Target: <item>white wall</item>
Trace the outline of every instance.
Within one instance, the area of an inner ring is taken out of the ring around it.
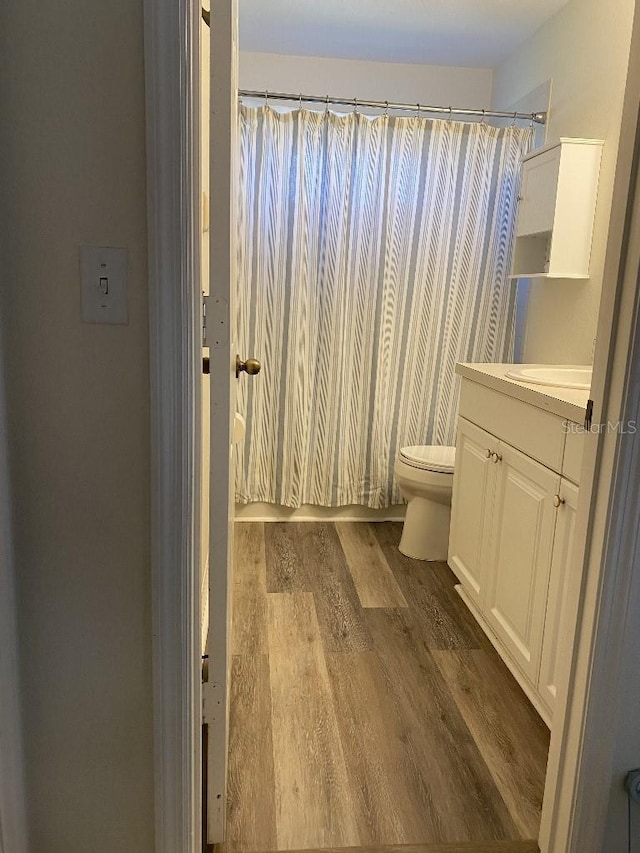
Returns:
[[[494,71],[493,102],[496,106],[513,104],[547,81],[552,80],[551,108],[546,142],[553,142],[562,136],[571,137],[601,138],[605,140],[592,253],[590,281],[537,280],[530,283],[523,360],[537,362],[590,363],[599,305],[605,252],[630,41],[634,4],[633,0],[617,0],[613,3],[605,3],[600,0],[569,0],[566,6],[551,19]]]
[[[143,41],[141,0],[118,0],[88,5],[84,0],[2,3],[0,31],[0,246],[8,376],[7,389],[21,672],[25,728],[28,817],[33,853],[150,853],[153,849],[153,785],[149,525],[149,393]],[[78,249],[81,243],[129,247],[129,326],[101,326],[81,324]]]
[[[241,89],[249,89],[340,96],[373,100],[381,100],[461,107],[489,108],[491,100],[492,71],[485,68],[466,68],[431,65],[375,62],[240,52],[239,79]]]

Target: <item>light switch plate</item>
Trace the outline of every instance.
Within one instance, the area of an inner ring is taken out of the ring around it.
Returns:
[[[127,277],[127,249],[110,247],[80,246],[80,265],[82,320],[87,323],[128,324]]]

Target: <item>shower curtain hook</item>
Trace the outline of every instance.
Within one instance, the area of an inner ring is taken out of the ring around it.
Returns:
[[[486,110],[484,109],[483,108],[482,113],[481,124],[483,125],[485,124],[486,114]]]
[[[534,125],[534,115],[532,112],[530,120],[530,129],[533,129]]]
[[[265,89],[264,97],[265,101],[265,107],[269,106],[268,105],[269,94],[267,89]]]
[[[299,111],[303,110],[302,109],[302,94],[300,91],[299,96]]]
[[[329,96],[327,93],[325,103],[325,115],[328,114],[329,108]]]
[[[514,127],[516,123],[517,115],[517,111],[514,111],[513,118],[511,124],[512,127]]]
[[[449,109],[449,121],[453,120],[452,119],[452,107],[450,104]]]
[[[357,115],[358,113],[358,99],[356,98],[354,98],[354,115]]]
[[[386,101],[385,102],[385,116],[387,116],[388,118],[389,112],[389,104],[388,100]]]
[[[416,118],[420,118],[420,112],[421,108],[419,103],[417,103],[416,106]]]

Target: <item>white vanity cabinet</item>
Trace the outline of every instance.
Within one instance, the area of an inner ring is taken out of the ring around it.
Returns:
[[[578,487],[563,477],[559,493],[561,502],[557,514],[544,632],[538,688],[543,701],[552,713],[555,706],[557,691],[558,643],[570,590],[575,589],[568,569],[572,564],[575,524],[578,494]]]
[[[501,442],[496,467],[496,484],[490,533],[491,545],[488,564],[490,569],[483,609],[488,623],[522,671],[532,683],[536,682],[540,660],[555,523],[554,497],[558,491],[560,478],[557,474],[513,448]]]
[[[563,475],[567,432],[565,419],[471,382],[463,381],[458,429],[449,554],[449,563],[460,582],[459,592],[543,718],[550,725],[556,694],[557,650],[565,600],[571,587],[567,568],[570,563],[578,488]],[[567,459],[568,473],[575,480],[582,436],[573,435]]]
[[[485,568],[488,562],[489,539],[487,533],[489,527],[495,481],[494,457],[498,450],[499,442],[496,438],[465,419],[459,418],[458,425],[455,472],[456,482],[460,483],[452,509],[449,562],[469,597],[477,607],[481,607],[485,590]]]

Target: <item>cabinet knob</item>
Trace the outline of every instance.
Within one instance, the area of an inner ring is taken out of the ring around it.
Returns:
[[[486,458],[488,459],[492,458],[493,455],[493,451],[489,448],[488,447],[486,454]]]
[[[496,463],[502,461],[502,456],[496,452],[493,452],[492,455],[493,462]]]
[[[553,499],[554,507],[558,508],[559,507],[563,504],[565,503],[565,499],[563,498],[558,494],[556,494]]]

